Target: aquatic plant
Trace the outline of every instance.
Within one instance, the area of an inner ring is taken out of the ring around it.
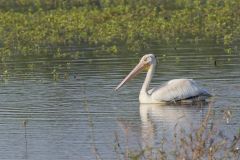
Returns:
[[[166,142],[164,136],[161,141],[159,146],[145,146],[139,149],[132,149],[127,146],[124,152],[123,150],[124,159],[130,159],[134,160],[145,159],[149,160],[150,159],[159,159],[163,160],[170,159],[175,159],[179,160],[186,159],[186,160],[191,159],[210,159],[208,160],[217,159],[239,159],[240,155],[240,151],[239,147],[240,141],[240,131],[237,131],[234,137],[228,138],[230,137],[225,137],[221,130],[217,128],[217,126],[213,119],[214,115],[210,105],[208,112],[205,116],[200,125],[190,131],[187,131],[183,128],[179,127],[177,122],[175,126],[175,131],[173,134],[174,140]],[[119,138],[115,133],[115,144],[116,144],[114,149],[119,160],[122,157],[119,150],[123,151],[122,150],[125,144],[121,144]],[[166,143],[170,143],[174,148],[164,147]],[[229,110],[225,112],[230,112]],[[224,116],[226,114],[224,111]]]
[[[58,52],[58,54],[65,53],[60,51],[67,47],[80,46],[78,47],[95,46],[99,46],[111,53],[118,53],[123,45],[127,50],[136,51],[149,48],[152,42],[167,43],[179,43],[181,39],[187,38],[200,39],[198,38],[214,39],[214,41],[221,43],[228,49],[233,44],[237,42],[240,32],[240,0],[219,0],[215,1],[209,0],[204,0],[164,1],[145,0],[135,1],[121,1],[115,2],[102,0],[76,1],[78,0],[62,1],[38,0],[32,1],[26,0],[16,1],[10,1],[4,0],[0,2],[1,9],[0,12],[0,55],[4,57],[18,54],[29,55],[52,53]]]

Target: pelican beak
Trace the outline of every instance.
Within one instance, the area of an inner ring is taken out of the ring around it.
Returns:
[[[115,89],[116,92],[120,87],[121,87],[127,82],[133,78],[138,74],[147,66],[149,65],[142,62],[139,62],[138,65],[136,65],[134,69],[125,77],[122,81]]]

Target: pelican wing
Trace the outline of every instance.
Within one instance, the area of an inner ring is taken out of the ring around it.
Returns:
[[[196,83],[196,82],[191,79],[175,79],[170,81],[169,81],[159,87],[155,88],[154,89],[149,91],[149,94],[151,94],[152,99],[159,101],[177,101],[181,100],[188,99],[200,96],[205,96],[207,97],[211,95],[205,90],[199,87]]]

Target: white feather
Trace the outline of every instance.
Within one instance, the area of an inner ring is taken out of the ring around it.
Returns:
[[[196,82],[191,79],[173,79],[175,80],[171,80],[160,86],[151,90],[147,93],[151,94],[152,99],[158,101],[175,101],[187,99],[192,98],[194,98],[198,96],[209,96],[210,94],[206,91],[200,88],[196,83]]]

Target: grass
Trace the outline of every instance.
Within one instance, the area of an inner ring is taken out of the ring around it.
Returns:
[[[210,160],[221,159],[225,160],[226,159],[236,160],[240,158],[240,151],[239,147],[240,141],[240,132],[236,133],[234,137],[231,138],[227,137],[218,129],[216,124],[213,119],[214,113],[212,110],[211,106],[210,106],[207,113],[203,119],[200,125],[190,131],[186,131],[184,128],[180,128],[177,123],[176,123],[173,135],[171,135],[175,138],[171,141],[166,142],[164,136],[161,143],[160,147],[152,146],[146,146],[137,150],[133,150],[127,146],[121,155],[121,152],[124,147],[120,142],[117,134],[115,134],[115,151],[117,155],[118,159],[126,159],[137,160],[142,159],[151,160],[155,159],[162,160],[172,159],[181,160],[197,160],[208,159]],[[164,147],[168,145],[169,142],[174,147],[172,148]]]

